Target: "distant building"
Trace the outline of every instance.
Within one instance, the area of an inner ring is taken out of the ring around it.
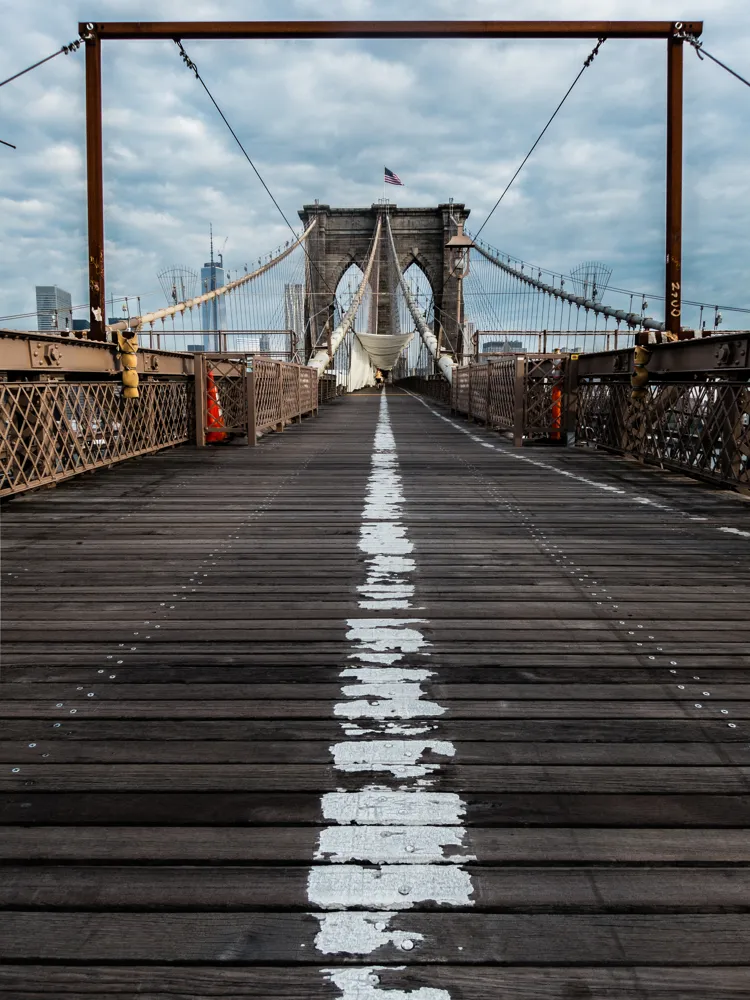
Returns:
[[[492,340],[480,343],[480,353],[499,353],[520,351],[524,350],[523,342],[519,340]]]
[[[220,296],[205,302],[201,306],[201,329],[209,334],[213,333],[218,334],[226,330],[227,326],[226,313],[226,304],[224,296]],[[223,266],[223,261],[217,263],[212,260],[202,266],[201,273],[201,285],[200,294],[202,295],[222,287],[226,284],[226,272]],[[207,350],[219,350],[219,337],[212,338],[205,334],[204,339]]]
[[[38,318],[38,331],[43,332],[71,330],[73,326],[72,309],[72,299],[70,293],[54,285],[52,286],[36,286],[36,303]]]

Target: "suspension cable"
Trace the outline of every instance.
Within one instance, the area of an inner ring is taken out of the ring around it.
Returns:
[[[285,223],[296,239],[298,235],[252,159],[203,79],[195,63],[188,55],[180,39],[173,39],[188,70],[192,71],[227,127],[238,146]],[[310,256],[306,244],[302,243],[303,249],[310,263],[315,269],[324,285],[336,301],[336,292],[329,285],[320,269]]]
[[[513,175],[475,236],[479,237],[481,233],[528,161],[536,148],[582,76],[586,70],[593,62],[606,39],[599,38],[597,44],[584,62],[577,75],[519,166]]]
[[[48,62],[62,54],[69,54],[77,50],[83,43],[83,39],[79,38],[68,45],[64,45],[60,49],[23,70],[0,82],[0,88]]]
[[[747,86],[750,87],[750,81],[724,63],[705,49],[703,45],[694,35],[684,32],[674,36],[676,39],[688,42],[695,49],[696,53],[701,61],[705,57],[711,60]]]

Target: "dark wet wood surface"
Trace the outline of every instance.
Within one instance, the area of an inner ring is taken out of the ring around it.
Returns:
[[[588,452],[535,448],[515,454],[505,440],[394,392],[389,407],[407,502],[403,519],[415,548],[418,616],[432,648],[427,696],[444,707],[439,739],[455,741],[455,757],[441,760],[437,789],[462,795],[474,891],[472,905],[453,913],[427,901],[391,921],[424,935],[412,952],[384,945],[373,957],[316,955],[317,918],[306,885],[322,829],[321,794],[362,784],[362,777],[335,771],[330,748],[343,737],[334,713],[348,653],[346,619],[368,617],[356,605],[365,565],[357,545],[379,397],[352,396],[256,448],[183,449],[132,462],[11,503],[3,509],[3,655],[0,704],[0,996],[14,1000],[120,998],[331,1000],[342,993],[320,970],[362,964],[383,966],[377,992],[441,990],[452,1000],[737,1000],[750,996],[750,623],[750,539],[721,529],[750,530],[748,502],[668,474]]]

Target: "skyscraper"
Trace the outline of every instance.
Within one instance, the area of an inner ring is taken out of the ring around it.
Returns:
[[[219,351],[220,347],[220,333],[226,330],[226,304],[223,295],[203,303],[201,307],[201,328],[208,333],[203,337],[207,350]],[[226,273],[220,255],[220,263],[214,262],[212,254],[212,260],[204,264],[201,270],[201,285],[200,294],[204,294],[222,287],[226,284]],[[213,337],[208,336],[212,333],[217,335]]]
[[[73,325],[72,314],[72,299],[70,293],[58,287],[59,286],[36,286],[36,305],[38,317],[38,331],[43,332],[72,330]]]

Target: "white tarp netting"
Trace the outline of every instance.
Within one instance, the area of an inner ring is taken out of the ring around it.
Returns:
[[[370,360],[375,367],[385,371],[390,371],[394,366],[403,349],[412,340],[413,333],[402,335],[384,335],[357,333],[356,338],[360,343],[369,356]]]
[[[353,392],[375,384],[375,369],[368,354],[355,335],[352,339],[351,344],[350,365],[346,383],[347,392]]]

